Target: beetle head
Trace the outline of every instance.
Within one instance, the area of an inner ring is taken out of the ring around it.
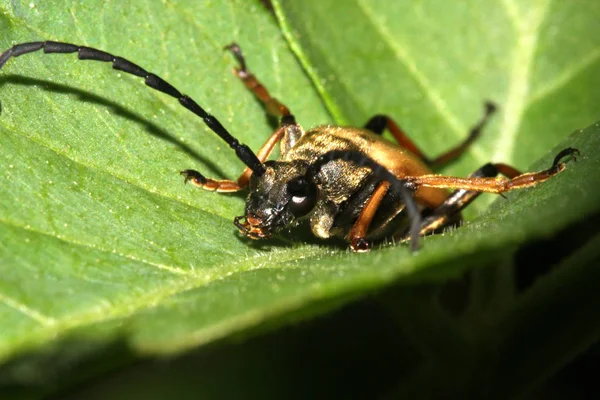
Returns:
[[[239,228],[241,233],[253,239],[268,238],[278,231],[286,227],[292,226],[297,220],[309,214],[316,204],[318,193],[316,185],[307,175],[308,163],[301,160],[296,160],[291,162],[269,161],[264,164],[266,172],[258,177],[253,174],[249,183],[249,193],[246,204],[245,216],[236,217],[234,223]]]

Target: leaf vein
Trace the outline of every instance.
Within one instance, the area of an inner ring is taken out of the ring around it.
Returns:
[[[465,134],[468,130],[450,110],[447,103],[435,89],[427,77],[421,72],[411,56],[406,49],[397,43],[397,38],[396,40],[386,27],[386,21],[381,20],[370,11],[363,1],[359,0],[357,2],[360,9],[375,29],[394,53],[396,57],[406,68],[409,73],[421,89],[424,94],[429,100],[437,112],[459,139],[464,139]],[[473,147],[471,152],[482,164],[486,158],[484,154]]]
[[[528,103],[534,103],[565,86],[593,64],[600,60],[600,47],[598,47],[576,63],[572,64],[569,68],[562,70],[560,74],[551,81],[539,88],[528,98]]]
[[[100,251],[107,254],[111,254],[144,264],[158,269],[163,270],[180,275],[197,275],[189,271],[180,268],[152,262],[150,261],[141,259],[129,254],[119,253],[113,252],[113,251],[91,243],[86,243],[73,238],[62,235],[56,235],[56,234],[25,226],[3,218],[0,218],[0,223],[15,228],[53,238],[67,244],[74,245]]]
[[[520,30],[522,25],[521,20],[518,9],[514,1],[510,0],[502,0],[501,3],[504,7],[508,17],[516,31]]]
[[[128,180],[124,177],[117,174],[113,171],[99,170],[105,173],[124,183],[136,188],[140,189],[153,195],[156,195],[166,199],[174,201],[199,210],[213,216],[221,218],[228,221],[230,220],[230,216],[221,215],[209,209],[204,209],[183,201],[181,198],[170,196],[168,195],[144,186],[138,182],[133,182]],[[13,132],[15,132],[22,137],[31,141],[42,147],[52,151],[64,158],[90,170],[94,170],[96,166],[92,164],[88,164],[78,159],[69,156],[65,153],[33,138],[13,126],[8,126],[5,122],[0,122],[0,125]]]
[[[50,326],[55,324],[56,320],[45,315],[39,311],[32,308],[0,292],[0,301],[9,307],[19,312],[36,321],[43,326]]]
[[[300,61],[302,66],[306,72],[320,97],[325,105],[329,113],[337,123],[342,123],[346,121],[344,114],[338,105],[333,99],[331,95],[323,83],[317,70],[308,59],[308,58],[304,51],[297,41],[293,31],[286,18],[282,8],[278,1],[273,2],[274,10],[284,35],[289,44],[290,48]]]
[[[539,34],[549,8],[550,0],[546,0],[542,8],[525,23],[519,25],[517,32],[517,41],[513,55],[513,59],[505,111],[501,126],[501,134],[495,146],[496,150],[492,159],[508,162],[513,161],[514,149],[524,113],[527,106],[527,100],[530,89],[530,81],[534,63],[534,58],[538,43]]]
[[[76,328],[88,325],[96,324],[130,316],[138,312],[163,304],[167,298],[204,286],[214,281],[253,269],[266,269],[270,266],[265,266],[260,260],[264,259],[271,260],[274,255],[269,252],[265,253],[254,253],[257,255],[234,263],[226,262],[213,268],[218,271],[223,270],[223,266],[228,266],[242,264],[250,265],[250,268],[243,268],[227,274],[218,274],[192,275],[188,279],[174,280],[169,282],[155,290],[144,292],[137,296],[131,296],[129,301],[122,301],[115,305],[109,303],[105,306],[94,307],[89,311],[73,315],[67,315],[56,321],[51,325],[44,325],[23,335],[18,338],[18,344],[22,346],[58,336]],[[329,251],[326,247],[312,246],[308,248],[302,247],[300,257],[285,250],[281,255],[304,259],[321,257]],[[20,351],[14,342],[10,347],[0,342],[0,360],[7,359],[12,353]],[[240,315],[226,319],[228,320],[237,320]],[[297,297],[304,298],[307,294],[301,293]],[[280,266],[273,264],[271,268],[280,268]],[[229,333],[226,328],[221,334]],[[229,326],[230,331],[236,327]],[[256,313],[254,309],[249,313]],[[211,327],[210,331],[214,331],[214,327]],[[206,332],[206,328],[201,330]]]

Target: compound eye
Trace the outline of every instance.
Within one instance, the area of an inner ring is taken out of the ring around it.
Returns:
[[[315,206],[317,198],[317,189],[315,184],[302,177],[293,180],[288,183],[288,192],[291,196],[288,206],[291,213],[296,217],[300,217],[309,213]]]

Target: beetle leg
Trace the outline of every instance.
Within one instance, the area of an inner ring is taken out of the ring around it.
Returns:
[[[185,178],[185,182],[189,182],[206,190],[224,193],[231,192],[236,192],[243,189],[247,186],[253,171],[247,166],[236,181],[228,180],[216,180],[205,177],[197,171],[189,169],[180,172]],[[279,142],[286,132],[287,126],[281,126],[270,136],[257,153],[257,157],[261,163],[264,163],[272,152],[276,144]]]
[[[232,43],[224,48],[231,51],[239,63],[239,67],[234,69],[235,74],[240,78],[245,85],[264,105],[268,114],[275,116],[280,118],[280,126],[269,138],[263,145],[256,155],[259,161],[263,163],[268,159],[276,144],[282,140],[287,132],[288,138],[284,150],[292,146],[297,138],[303,134],[303,130],[296,122],[288,107],[279,102],[276,98],[272,97],[268,91],[247,68],[245,60],[240,47],[236,43]],[[243,189],[247,186],[253,171],[247,166],[236,181],[228,180],[216,180],[205,177],[197,171],[193,170],[186,170],[180,172],[185,178],[185,182],[190,181],[195,185],[207,190],[221,192],[236,192]]]
[[[496,105],[491,102],[485,102],[484,107],[484,113],[480,120],[472,127],[466,139],[457,146],[447,151],[434,159],[430,161],[429,165],[434,168],[443,166],[458,158],[461,154],[465,152],[468,148],[480,135],[483,129],[491,116],[496,110]]]
[[[458,189],[451,193],[445,201],[434,210],[432,214],[423,219],[420,231],[420,235],[426,235],[435,231],[443,227],[451,225],[459,220],[460,212],[483,192],[462,189]],[[505,164],[494,164],[488,163],[471,174],[469,178],[482,178],[486,177],[491,178],[495,177],[500,174],[513,178],[522,174],[519,171]]]
[[[370,245],[365,239],[369,227],[378,208],[386,194],[390,186],[389,182],[384,181],[379,184],[373,192],[371,196],[367,201],[359,216],[347,236],[347,238],[350,242],[351,249],[356,252],[365,252],[370,249]]]
[[[480,192],[500,193],[512,190],[533,186],[550,178],[561,172],[565,169],[565,164],[560,160],[565,157],[570,156],[574,159],[579,155],[579,150],[572,148],[568,148],[559,152],[550,168],[537,172],[518,174],[517,170],[505,164],[487,164],[493,166],[502,173],[506,172],[510,179],[498,179],[490,177],[471,177],[465,178],[436,175],[426,175],[410,177],[406,178],[408,183],[417,187],[421,186],[439,188],[459,189],[472,190]]]
[[[244,56],[238,44],[233,43],[225,47],[225,49],[230,50],[239,63],[239,67],[234,69],[234,73],[240,78],[245,85],[264,105],[268,114],[282,119],[280,123],[283,127],[283,125],[295,124],[295,119],[288,107],[283,104],[277,99],[271,96],[269,92],[247,68]]]
[[[401,146],[409,150],[427,164],[431,162],[428,158],[405,133],[393,119],[385,115],[375,115],[365,124],[364,128],[374,133],[381,135],[386,128]]]
[[[430,167],[435,168],[442,166],[456,159],[477,139],[490,117],[497,108],[492,102],[486,102],[484,114],[480,120],[472,128],[468,136],[462,143],[433,159],[428,158],[405,133],[394,120],[387,116],[383,115],[377,115],[371,118],[364,127],[364,128],[381,135],[386,128],[401,146],[407,149],[417,156]]]
[[[456,190],[438,207],[433,212],[433,213],[424,219],[421,226],[420,234],[425,235],[433,232],[456,221],[456,216],[477,197],[484,191],[480,190],[470,190],[463,188]],[[575,149],[570,148],[562,151],[557,155],[551,168],[547,170],[535,173],[522,174],[516,169],[508,165],[500,163],[494,164],[488,163],[470,175],[468,179],[483,179],[497,181],[494,177],[500,174],[502,174],[511,180],[501,180],[498,182],[520,182],[523,177],[528,177],[527,180],[533,177],[541,177],[541,179],[535,180],[535,184],[551,177],[564,169],[564,164],[560,163],[560,159],[569,155],[574,158],[580,153]],[[518,184],[507,190],[523,187],[531,186],[533,184],[528,184],[522,185]]]

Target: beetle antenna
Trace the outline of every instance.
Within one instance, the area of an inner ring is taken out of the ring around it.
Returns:
[[[17,44],[0,55],[0,70],[11,57],[16,57],[43,49],[44,53],[78,53],[78,60],[92,60],[112,63],[113,68],[145,79],[145,84],[154,89],[167,94],[177,99],[182,106],[201,118],[208,127],[225,141],[235,152],[238,158],[258,176],[264,174],[265,168],[252,150],[246,145],[241,143],[230,134],[216,118],[208,113],[192,99],[155,74],[148,72],[137,65],[125,59],[97,49],[61,42],[45,41],[43,42],[32,42]]]
[[[338,160],[351,161],[355,163],[359,166],[370,168],[375,175],[384,180],[390,183],[390,187],[398,191],[402,197],[404,201],[408,216],[411,222],[409,234],[411,251],[416,251],[419,247],[419,242],[422,218],[412,192],[413,187],[409,185],[407,181],[397,177],[384,167],[363,153],[358,151],[334,150],[321,155],[315,162],[311,164],[307,172],[308,176],[314,177],[324,165],[331,161]]]

